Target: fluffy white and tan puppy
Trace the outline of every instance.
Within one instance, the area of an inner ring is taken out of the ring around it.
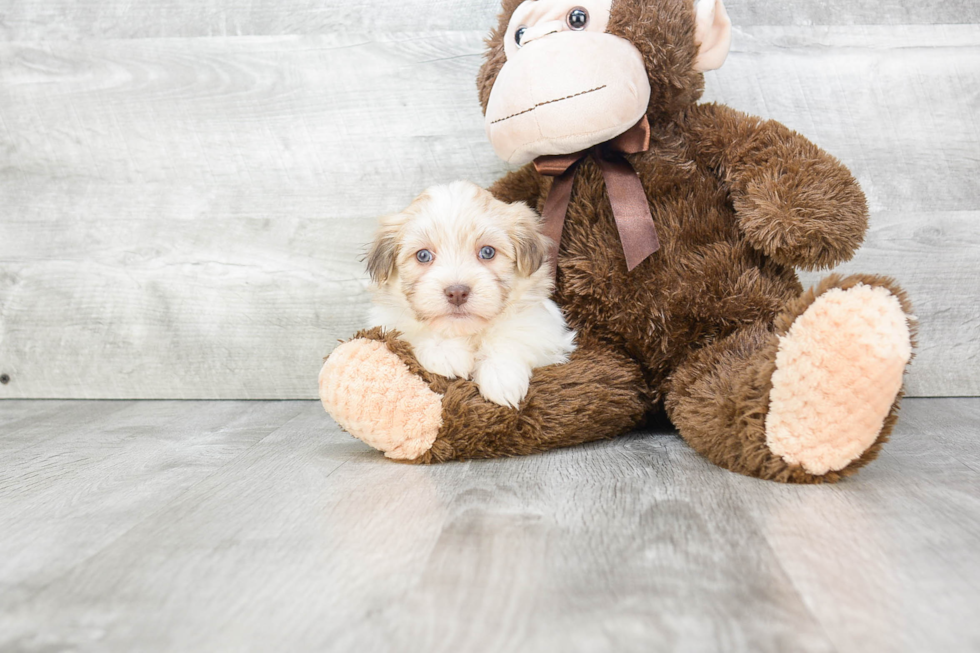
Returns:
[[[517,406],[526,394],[533,368],[565,362],[574,348],[574,333],[568,329],[557,305],[549,299],[552,290],[551,269],[546,263],[548,242],[539,229],[539,215],[522,203],[508,204],[495,199],[489,192],[472,183],[459,181],[426,190],[402,212],[384,218],[366,259],[373,285],[374,306],[372,316],[375,325],[397,330],[412,345],[419,363],[427,370],[451,378],[472,378],[485,398],[500,405]]]

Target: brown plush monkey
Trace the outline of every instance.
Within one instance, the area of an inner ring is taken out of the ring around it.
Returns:
[[[867,231],[867,204],[854,178],[840,162],[777,122],[759,120],[718,104],[696,104],[703,91],[702,71],[720,66],[728,51],[731,25],[719,0],[505,0],[499,26],[491,35],[478,84],[492,145],[503,158],[526,166],[498,181],[490,190],[504,201],[523,201],[545,214],[551,235],[559,241],[555,298],[578,335],[578,349],[568,364],[536,369],[525,401],[515,410],[486,402],[471,381],[445,379],[421,370],[407,344],[377,329],[361,332],[327,358],[319,379],[323,405],[347,431],[394,459],[421,462],[528,454],[622,434],[662,407],[690,445],[719,466],[755,477],[801,483],[835,481],[872,461],[893,427],[914,336],[908,299],[893,281],[879,276],[831,276],[804,293],[793,268],[827,268],[852,257]]]

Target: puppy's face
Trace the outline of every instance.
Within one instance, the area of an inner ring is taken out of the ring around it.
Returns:
[[[538,215],[524,204],[509,204],[496,200],[488,191],[468,182],[456,182],[450,185],[431,188],[421,195],[403,212],[384,219],[367,259],[369,273],[381,292],[401,294],[417,320],[446,335],[464,335],[478,332],[503,311],[522,280],[535,275],[547,279],[542,268],[547,251],[547,242],[538,230]]]

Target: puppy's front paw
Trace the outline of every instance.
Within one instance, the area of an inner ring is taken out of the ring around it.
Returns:
[[[418,362],[428,371],[451,379],[460,378],[468,378],[473,367],[474,361],[473,353],[465,346],[453,340],[432,340],[414,345],[414,351]]]
[[[486,360],[477,365],[473,375],[473,380],[478,386],[483,397],[489,401],[505,406],[517,408],[528,392],[531,370],[527,365],[504,361]]]

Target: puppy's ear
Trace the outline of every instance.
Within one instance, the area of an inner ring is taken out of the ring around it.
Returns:
[[[379,285],[383,285],[394,274],[399,248],[399,222],[392,218],[382,219],[382,225],[370,247],[366,260],[366,267],[372,281]]]
[[[515,248],[515,260],[518,273],[527,278],[540,269],[545,262],[548,252],[548,241],[540,232],[539,219],[537,213],[522,203],[516,203],[510,206],[515,216],[510,236]]]

